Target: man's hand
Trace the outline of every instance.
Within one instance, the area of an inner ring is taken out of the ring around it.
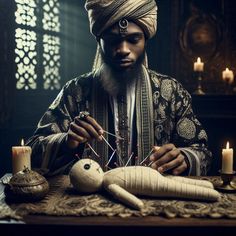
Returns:
[[[70,126],[68,132],[67,131],[66,142],[67,146],[71,149],[75,149],[80,143],[84,143],[91,140],[95,139],[99,141],[103,140],[102,139],[101,135],[103,134],[103,130],[101,126],[99,125],[95,119],[88,115],[88,116],[83,117],[82,120],[80,116],[75,117],[74,121],[70,123]]]
[[[161,173],[162,173],[168,170],[171,170],[173,175],[178,175],[185,171],[188,167],[184,157],[180,150],[176,148],[174,144],[166,144],[160,147],[156,146],[154,146],[154,153],[150,156],[150,160],[152,163],[151,167],[157,170]]]

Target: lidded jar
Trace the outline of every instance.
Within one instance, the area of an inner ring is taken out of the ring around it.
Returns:
[[[6,185],[5,190],[6,199],[11,201],[18,202],[26,202],[37,201],[42,199],[45,197],[49,190],[49,186],[48,182],[45,177],[34,171],[30,170],[26,168],[22,171],[20,171],[13,175],[8,184]]]

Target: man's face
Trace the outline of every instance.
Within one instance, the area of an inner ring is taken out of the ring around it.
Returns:
[[[127,33],[120,33],[120,29],[117,23],[112,27],[105,31],[100,40],[100,44],[102,51],[102,55],[105,62],[107,64],[114,70],[120,72],[125,72],[135,68],[136,65],[141,63],[144,57],[145,43],[145,37],[142,29],[136,24],[132,22],[128,22]]]

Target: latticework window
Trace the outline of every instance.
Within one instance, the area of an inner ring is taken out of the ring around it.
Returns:
[[[16,10],[15,14],[17,27],[15,33],[16,46],[15,53],[15,61],[17,70],[16,73],[16,88],[20,90],[39,89],[53,90],[54,89],[60,89],[60,36],[59,38],[60,29],[59,12],[60,8],[58,0],[15,0],[16,4]]]

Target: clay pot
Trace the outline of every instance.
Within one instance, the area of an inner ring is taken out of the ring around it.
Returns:
[[[6,184],[5,191],[6,199],[11,201],[18,202],[28,202],[37,201],[43,199],[48,192],[49,190],[49,185],[47,181],[43,176],[36,172],[28,169],[29,168],[26,168],[22,171],[18,172],[14,175],[12,177],[7,185]]]

